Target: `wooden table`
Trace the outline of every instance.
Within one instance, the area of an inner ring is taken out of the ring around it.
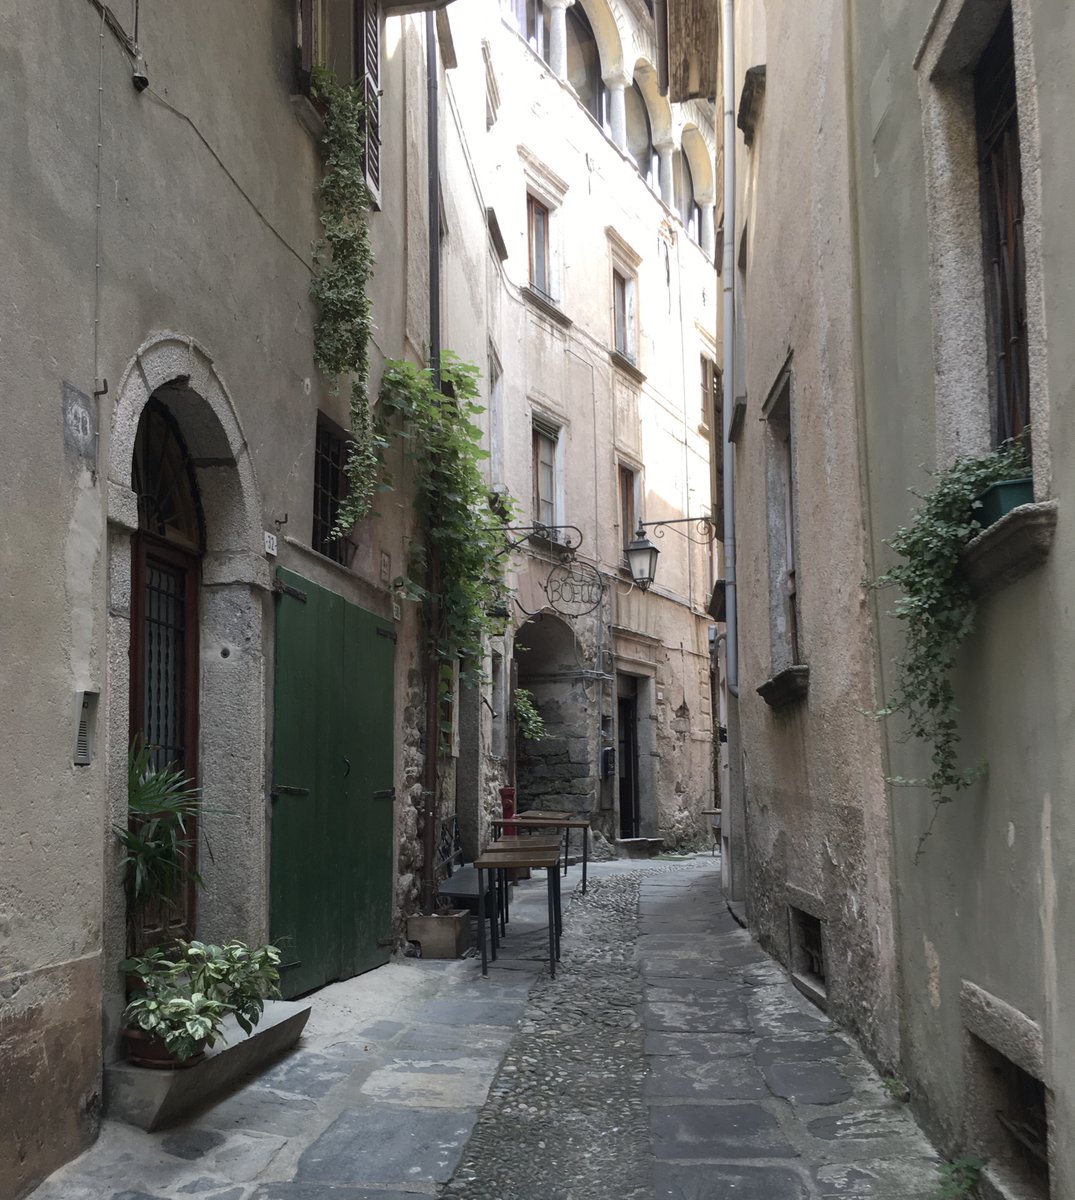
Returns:
[[[485,907],[486,897],[484,880],[486,871],[495,871],[501,876],[510,868],[546,869],[547,873],[550,964],[550,974],[554,979],[560,946],[559,848],[528,850],[523,844],[515,852],[501,851],[483,854],[472,863],[478,872],[478,925],[483,977],[488,974],[488,959],[485,923],[486,919]],[[494,915],[493,939],[495,953],[496,923]]]
[[[513,818],[495,818],[492,822],[494,828],[524,830],[532,830],[542,828],[553,828],[564,833],[564,873],[567,873],[567,839],[571,829],[582,829],[583,852],[582,867],[582,893],[586,893],[587,885],[588,851],[590,820],[573,814],[540,810],[529,810]]]
[[[488,845],[483,852],[483,856],[511,854],[519,852],[521,846],[528,852],[540,850],[555,850],[559,856],[561,838],[558,834],[539,836],[530,835],[521,841],[515,837],[501,838]],[[503,887],[498,889],[498,905],[501,933],[505,934],[509,916],[509,885],[504,871]]]

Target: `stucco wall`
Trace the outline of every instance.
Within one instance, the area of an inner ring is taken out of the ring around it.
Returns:
[[[1032,380],[1037,496],[1059,501],[1060,513],[1054,547],[1045,567],[983,601],[955,677],[964,763],[989,760],[988,776],[941,812],[917,864],[914,852],[931,816],[929,800],[916,791],[900,791],[892,798],[903,989],[904,1067],[920,1110],[951,1149],[983,1149],[995,1159],[1004,1159],[1003,1135],[991,1134],[989,1146],[971,1145],[987,1117],[974,1084],[975,1064],[959,993],[966,980],[1042,1027],[1044,1042],[1044,1081],[1050,1090],[1054,1197],[1075,1190],[1075,1152],[1065,1132],[1075,1123],[1075,1017],[1070,942],[1074,897],[1059,865],[1071,858],[1073,829],[1067,797],[1071,768],[1071,657],[1066,598],[1071,589],[1071,498],[1064,479],[1072,454],[1072,351],[1066,340],[1052,338]],[[921,117],[931,84],[912,67],[935,15],[941,28],[960,6],[906,0],[878,7],[855,5],[852,29],[855,170],[859,200],[866,451],[872,500],[870,531],[877,563],[887,561],[882,539],[906,520],[914,501],[907,492],[937,460],[936,408],[945,389],[935,379],[938,325],[946,320],[944,298],[931,291],[931,251],[943,230],[929,228],[928,166],[967,151],[935,140],[939,132]],[[1075,243],[1067,210],[1073,179],[1065,144],[1072,117],[1069,65],[1075,46],[1075,16],[1064,3],[1016,3],[1014,9],[1024,182],[1028,194],[1040,194],[1040,264],[1027,252],[1049,331],[1068,327],[1073,316],[1069,280]],[[887,752],[893,773],[915,777],[929,769],[921,746],[902,744],[896,727],[888,730]],[[879,658],[886,683],[900,639],[881,602]],[[987,413],[989,400],[980,387],[967,390],[962,403]],[[1045,328],[1031,311],[1032,339],[1045,340]],[[1040,459],[1052,463],[1051,479],[1037,469]]]
[[[764,944],[792,966],[790,905],[822,920],[828,1008],[884,1064],[895,1062],[898,1044],[896,975],[888,862],[888,811],[882,777],[879,729],[863,711],[874,707],[874,680],[867,606],[855,387],[852,226],[849,206],[843,5],[828,1],[809,5],[755,5],[737,32],[737,72],[740,88],[748,68],[766,66],[766,84],[750,149],[737,134],[738,218],[735,247],[739,273],[737,392],[747,394],[746,416],[735,452],[740,654],[737,767],[731,777],[746,799],[749,919]],[[772,570],[784,555],[784,500],[774,492],[776,440],[765,417],[784,370],[790,375],[790,413],[799,661],[810,669],[807,694],[787,707],[773,710],[756,690],[786,664],[772,635],[785,584]]]

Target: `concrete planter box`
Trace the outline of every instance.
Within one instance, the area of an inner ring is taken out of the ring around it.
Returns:
[[[428,915],[417,914],[407,917],[407,939],[420,944],[423,958],[440,959],[459,959],[471,945],[470,913],[466,910],[453,910],[446,913]]]
[[[980,507],[975,514],[983,529],[988,528],[1017,507],[1033,503],[1033,483],[1030,477],[1000,481],[989,486],[977,497]]]

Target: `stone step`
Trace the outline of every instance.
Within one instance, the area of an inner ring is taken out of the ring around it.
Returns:
[[[126,1061],[119,1061],[105,1067],[105,1102],[108,1116],[149,1131],[164,1127],[194,1110],[205,1106],[233,1088],[239,1081],[267,1067],[297,1042],[311,1013],[311,1005],[304,1001],[267,1001],[262,1019],[250,1034],[245,1034],[231,1016],[222,1024],[225,1038],[207,1051],[204,1059],[193,1067],[174,1070],[160,1070],[138,1067]]]

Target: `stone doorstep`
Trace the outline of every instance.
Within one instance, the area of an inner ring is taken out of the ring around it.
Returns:
[[[193,1067],[169,1071],[138,1067],[123,1060],[105,1067],[105,1101],[107,1116],[149,1131],[163,1127],[216,1099],[232,1089],[238,1082],[270,1065],[297,1042],[313,1009],[309,1003],[297,1001],[268,1001],[262,1019],[250,1034],[245,1034],[231,1016],[223,1024],[224,1039],[206,1053],[205,1059]]]
[[[650,858],[660,853],[664,843],[663,838],[654,838],[641,837],[637,838],[618,838],[612,844],[619,857],[625,857],[631,859],[645,859]]]

